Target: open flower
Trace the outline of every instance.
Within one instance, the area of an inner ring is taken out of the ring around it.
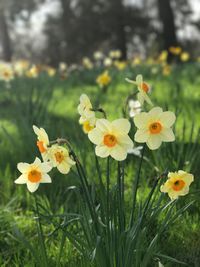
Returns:
[[[109,156],[109,155],[115,159],[116,160],[120,161],[124,160],[127,156],[127,153],[129,149],[133,148],[133,143],[129,136],[128,137],[128,133],[130,129],[130,124],[128,120],[126,119],[118,119],[111,122],[105,119],[98,119],[96,123],[96,128],[95,128],[89,132],[88,136],[91,142],[95,144],[96,146],[95,151],[97,156],[104,158]]]
[[[132,99],[131,100],[130,99],[128,103],[129,107],[129,115],[130,117],[134,117],[135,115],[140,113],[141,111],[141,106],[140,102],[136,100],[136,101]]]
[[[110,84],[111,80],[111,78],[108,72],[109,71],[105,71],[97,77],[96,81],[99,86],[103,88],[104,87],[108,86]]]
[[[183,196],[187,194],[188,194],[190,185],[193,181],[194,180],[194,176],[191,174],[180,170],[177,172],[169,172],[168,176],[168,180],[166,181],[164,185],[162,185],[160,189],[162,191],[160,192],[168,193],[169,196],[171,200],[177,199],[179,196]]]
[[[134,81],[127,78],[126,77],[126,81],[127,81],[136,85],[138,89],[139,92],[138,92],[137,96],[138,100],[141,104],[142,106],[146,100],[147,104],[153,105],[152,102],[149,97],[148,94],[151,90],[151,88],[148,83],[144,82],[143,79],[142,75],[137,75],[136,78],[136,80]]]
[[[143,112],[134,116],[134,122],[135,124],[138,129],[136,133],[134,138],[136,142],[143,143],[147,142],[146,143],[149,148],[153,150],[159,148],[162,142],[171,142],[175,140],[175,137],[173,132],[171,128],[175,121],[176,117],[174,113],[169,111],[167,111],[163,112],[162,108],[158,107],[156,107],[147,112]]]
[[[24,163],[18,163],[17,167],[20,172],[22,173],[19,178],[15,180],[15,183],[18,184],[27,184],[27,187],[30,192],[35,192],[38,188],[40,183],[51,183],[51,179],[49,175],[47,174],[52,168],[49,163],[45,162],[40,162],[42,161],[38,158],[36,158],[34,162],[32,164]]]
[[[67,174],[70,170],[70,169],[74,164],[75,166],[75,162],[70,158],[68,150],[64,147],[57,145],[53,145],[49,150],[49,155],[50,161],[53,166],[53,167],[57,167],[58,170],[63,174]]]
[[[40,152],[44,161],[47,161],[48,159],[48,152],[49,140],[48,136],[46,132],[43,128],[39,128],[34,125],[33,124],[33,129],[38,138],[37,145]]]
[[[91,130],[95,128],[96,123],[96,119],[95,116],[89,120],[84,121],[82,124],[83,128],[83,132],[86,134],[88,134]]]
[[[78,111],[81,116],[79,120],[79,123],[82,124],[87,121],[88,121],[92,120],[95,116],[95,112],[93,111],[92,110],[92,105],[90,101],[90,100],[86,94],[82,94],[80,97],[80,104],[78,106]]]

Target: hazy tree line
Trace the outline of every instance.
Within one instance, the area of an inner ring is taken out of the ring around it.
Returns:
[[[185,23],[193,23],[198,29],[199,25],[199,21],[192,21],[192,12],[189,4],[189,0],[143,0],[141,7],[136,6],[131,3],[120,0],[58,0],[61,9],[54,14],[49,15],[44,26],[44,34],[46,37],[46,43],[45,47],[39,56],[39,59],[54,65],[61,61],[72,62],[77,62],[84,56],[91,56],[95,50],[100,50],[107,51],[110,49],[120,49],[122,53],[122,59],[126,59],[128,51],[132,50],[136,50],[142,47],[146,53],[152,53],[163,49],[167,49],[171,46],[181,45],[177,37],[177,30]],[[26,20],[28,25],[31,16],[40,6],[46,0],[22,0],[18,1],[14,0],[0,0],[0,42],[2,49],[2,58],[9,62],[13,56],[17,57],[15,46],[20,47],[20,40],[16,41],[12,39],[12,34],[15,30],[15,26],[16,20]],[[31,43],[29,46],[29,57],[33,57],[37,55],[37,51],[32,51]],[[182,45],[191,46],[192,40],[186,40]],[[179,25],[176,24],[177,18],[179,19]],[[23,15],[26,10],[26,16]],[[23,50],[21,55],[23,56]]]

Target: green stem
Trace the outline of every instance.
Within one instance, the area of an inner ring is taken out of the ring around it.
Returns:
[[[144,144],[143,147],[141,156],[138,169],[137,175],[134,181],[133,186],[133,195],[132,210],[131,215],[130,222],[129,226],[131,227],[133,224],[134,214],[136,205],[136,201],[137,193],[139,182],[141,171],[142,164],[144,157],[144,153],[146,144]]]
[[[48,263],[46,250],[43,231],[42,228],[42,226],[39,213],[39,207],[37,198],[36,194],[34,194],[35,200],[36,215],[37,227],[39,240],[41,247],[43,262],[43,263],[45,267],[48,266]]]

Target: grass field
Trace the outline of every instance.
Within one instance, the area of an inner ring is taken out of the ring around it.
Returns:
[[[163,232],[156,248],[161,254],[170,256],[162,258],[155,254],[149,267],[158,266],[158,258],[167,267],[184,266],[179,262],[185,262],[185,266],[196,267],[200,266],[199,191],[200,141],[200,79],[199,75],[200,67],[199,63],[187,63],[172,67],[171,74],[166,76],[162,74],[159,66],[146,64],[133,67],[128,67],[120,71],[115,68],[109,70],[112,80],[105,93],[100,89],[94,80],[103,70],[98,68],[89,70],[73,71],[64,81],[57,75],[50,77],[43,72],[36,78],[19,77],[10,81],[9,85],[2,81],[0,85],[0,222],[0,266],[35,266],[35,256],[39,250],[36,226],[34,215],[34,202],[33,195],[27,191],[25,186],[19,186],[13,183],[19,175],[16,167],[18,162],[33,162],[35,156],[41,157],[36,146],[36,138],[32,128],[33,124],[45,128],[52,141],[61,136],[69,140],[84,166],[91,186],[98,183],[94,161],[94,149],[78,122],[79,116],[77,109],[80,95],[84,93],[89,96],[94,107],[102,107],[106,112],[108,119],[115,119],[123,116],[123,108],[127,98],[134,90],[132,84],[125,82],[126,77],[133,79],[141,73],[145,79],[152,87],[151,98],[154,104],[160,106],[165,110],[170,110],[176,113],[177,117],[175,128],[176,142],[163,144],[160,149],[155,151],[147,150],[145,155],[137,199],[138,203],[138,209],[144,198],[152,187],[153,178],[167,170],[174,171],[182,169],[194,174],[195,179],[187,196],[180,198],[176,206],[176,211],[180,210],[186,203],[195,202],[184,212]],[[66,213],[72,213],[78,210],[78,206],[76,196],[70,188],[79,186],[79,181],[74,170],[66,176],[53,170],[51,176],[54,183],[41,186],[37,192],[38,198],[41,205],[41,213],[51,215]],[[46,240],[47,252],[50,266],[55,266],[58,261],[61,241],[64,242],[59,266],[78,266],[89,267],[89,264],[70,239],[63,240],[62,232],[56,231],[57,226],[61,219],[55,217],[51,220],[43,218],[43,229]],[[140,160],[138,156],[130,155],[126,164],[125,183],[125,197],[126,213],[130,212],[130,200],[132,183]],[[144,244],[153,238],[161,221],[165,219],[164,214],[147,227]],[[70,231],[79,234],[76,225],[68,227]],[[111,176],[111,183],[115,184],[115,170]],[[178,262],[171,262],[170,257],[177,258]],[[169,198],[165,196],[164,201],[169,203]],[[134,130],[129,135],[134,139]],[[103,170],[105,163],[102,159],[101,163]],[[114,161],[111,168],[115,168]],[[154,72],[156,66],[158,72]],[[103,115],[99,113],[99,119]]]

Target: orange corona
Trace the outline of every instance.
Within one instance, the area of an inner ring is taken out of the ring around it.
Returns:
[[[115,136],[111,134],[108,134],[104,136],[104,144],[109,147],[114,147],[116,145],[117,141],[117,140]]]

